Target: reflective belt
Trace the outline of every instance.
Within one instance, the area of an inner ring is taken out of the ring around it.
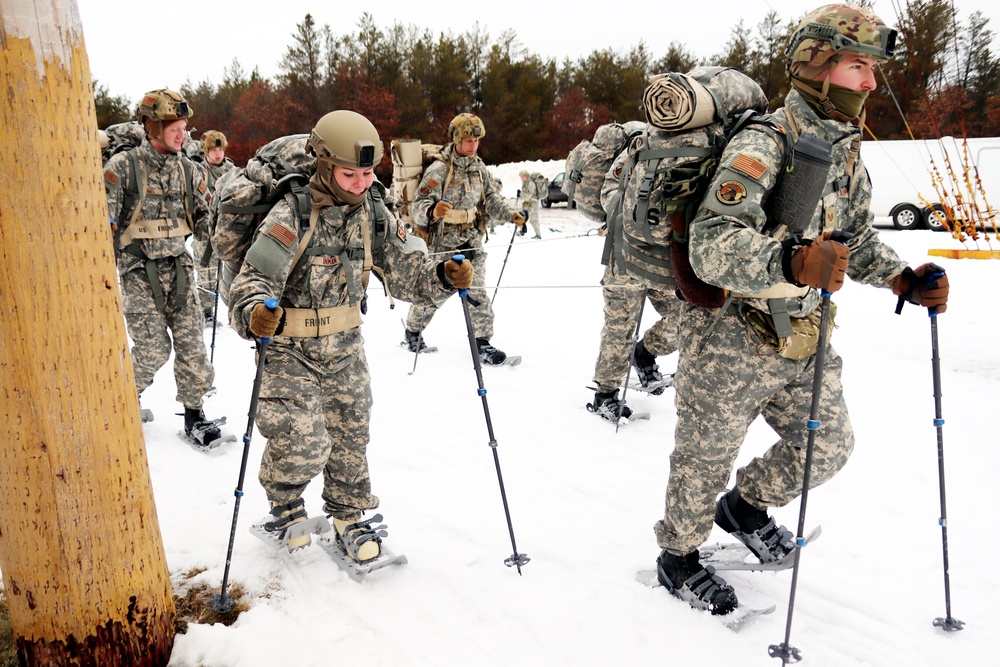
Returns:
[[[447,224],[461,224],[474,223],[476,219],[476,209],[474,208],[457,210],[453,209],[449,210],[442,219]]]

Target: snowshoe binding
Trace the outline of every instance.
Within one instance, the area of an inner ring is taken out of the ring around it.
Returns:
[[[438,348],[436,347],[427,346],[422,336],[422,332],[416,332],[405,329],[405,340],[400,343],[401,347],[406,347],[411,353],[427,353],[436,352]]]
[[[715,523],[728,532],[744,545],[765,564],[782,562],[791,557],[795,548],[795,538],[787,528],[778,525],[766,512],[747,503],[740,495],[738,489],[734,487],[718,499],[716,507]]]
[[[396,555],[382,544],[382,538],[387,536],[386,526],[380,523],[383,519],[382,514],[375,514],[368,520],[343,520],[330,516],[334,529],[330,534],[324,535],[317,541],[321,547],[328,552],[338,566],[343,570],[355,581],[360,581],[372,572],[391,565],[401,565],[407,563],[407,558],[403,555]]]
[[[696,550],[685,556],[676,556],[663,550],[658,558],[656,567],[657,579],[673,596],[685,601],[692,607],[699,610],[708,610],[712,615],[720,616],[732,613],[738,606],[738,599],[732,587],[716,574],[714,568],[702,566],[699,560],[699,552]]]
[[[649,413],[643,412],[635,413],[618,398],[618,390],[611,392],[595,392],[594,402],[586,404],[587,410],[614,424],[626,424],[633,420],[649,418]]]
[[[509,357],[506,353],[492,346],[487,339],[477,337],[476,342],[481,363],[485,365],[499,366],[508,365],[513,366],[518,365],[521,361],[521,356],[513,356]]]
[[[192,444],[205,449],[214,449],[224,442],[235,441],[235,436],[229,435],[224,437],[219,427],[226,423],[226,416],[209,421],[201,408],[185,408],[184,415],[184,429],[183,434]]]
[[[271,520],[265,519],[251,526],[250,532],[272,548],[276,550],[283,548],[290,552],[303,548],[311,544],[311,533],[323,534],[331,531],[329,523],[323,515],[309,519],[304,506],[304,500],[300,497],[286,504],[272,507],[270,514]]]
[[[641,339],[635,346],[631,363],[637,372],[641,389],[653,395],[662,395],[668,386],[672,386],[673,375],[663,376],[660,371],[656,362],[656,357],[647,351]]]

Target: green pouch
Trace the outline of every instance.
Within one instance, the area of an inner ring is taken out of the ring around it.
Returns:
[[[764,345],[772,349],[784,358],[797,361],[807,359],[815,353],[819,343],[822,308],[816,308],[805,317],[791,318],[792,335],[787,337],[777,337],[771,315],[754,308],[747,308],[744,313],[747,323]],[[831,301],[828,324],[828,341],[835,326],[836,304]]]

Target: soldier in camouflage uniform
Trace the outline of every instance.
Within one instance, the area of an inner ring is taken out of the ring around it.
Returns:
[[[172,338],[177,398],[184,406],[185,432],[204,445],[220,437],[219,429],[207,421],[202,410],[203,397],[213,384],[214,370],[208,360],[203,333],[202,307],[194,284],[193,261],[184,244],[190,234],[207,238],[209,214],[205,197],[207,187],[201,171],[180,152],[186,126],[194,112],[177,92],[163,89],[146,93],[138,106],[137,117],[146,132],[139,147],[114,154],[107,162],[104,175],[108,209],[115,236],[118,269],[128,330],[134,344],[132,354],[136,384],[139,395],[152,383],[156,371],[170,359]]]
[[[764,562],[790,557],[795,538],[768,515],[767,508],[787,505],[802,493],[821,291],[833,292],[842,285],[844,273],[859,283],[885,288],[912,302],[945,311],[948,278],[935,279],[933,264],[911,270],[878,236],[872,225],[870,181],[858,154],[866,95],[877,87],[872,70],[893,54],[895,33],[867,9],[829,4],[809,14],[795,30],[786,51],[792,88],[769,125],[753,125],[736,135],[724,150],[719,168],[689,229],[691,264],[700,279],[731,291],[733,301],[717,311],[686,306],[679,368],[675,379],[677,422],[663,519],[654,526],[661,553],[657,561],[658,578],[672,594],[714,614],[727,614],[739,605],[732,586],[700,565],[698,548],[709,536],[714,522],[748,546]],[[771,220],[765,203],[775,186],[785,154],[783,130],[790,143],[807,133],[832,143],[833,164],[814,214],[797,229],[787,229]],[[842,359],[830,347],[826,360],[811,471],[812,487],[828,481],[844,466],[853,448],[854,438],[842,391]],[[780,438],[766,453],[737,470],[735,487],[723,494],[746,431],[760,414]],[[843,245],[829,235],[836,229],[854,234]],[[812,336],[787,336],[789,323]]]
[[[205,313],[205,324],[210,327],[214,324],[216,300],[214,293],[217,280],[218,260],[213,260],[209,240],[195,237],[192,242],[192,246],[198,284],[205,298],[202,299]],[[200,144],[203,161],[198,163],[202,166],[206,178],[208,197],[211,198],[215,191],[215,184],[222,175],[235,168],[235,163],[224,154],[229,143],[221,131],[211,130],[202,134]]]
[[[615,268],[609,256],[605,261],[606,269],[601,281],[604,304],[604,322],[601,333],[600,346],[593,379],[596,385],[594,402],[587,405],[587,409],[616,424],[622,418],[628,419],[633,412],[619,400],[618,390],[629,368],[630,358],[642,387],[655,387],[649,392],[660,396],[671,383],[672,376],[662,376],[655,357],[669,355],[678,349],[678,334],[683,305],[674,294],[662,290],[648,289],[638,280]],[[612,209],[628,153],[624,150],[613,162],[606,175],[600,191],[601,206],[608,212]],[[647,297],[660,317],[634,346],[632,342],[639,322],[643,298]],[[607,234],[607,224],[598,232],[602,235]]]
[[[540,199],[545,193],[538,192],[538,185],[530,176],[529,172],[522,170],[519,174],[522,183],[519,192],[522,208],[528,211],[528,219],[535,234],[533,239],[541,239],[540,230]],[[524,227],[522,227],[521,234],[525,233]]]
[[[256,422],[261,434],[268,438],[259,473],[275,519],[264,527],[283,538],[288,527],[307,519],[302,493],[312,478],[323,473],[323,511],[330,516],[349,554],[360,562],[378,557],[381,544],[367,525],[359,524],[362,512],[379,506],[378,498],[372,494],[366,455],[372,400],[369,371],[360,328],[369,271],[375,271],[392,296],[406,300],[440,300],[472,283],[472,263],[429,259],[424,241],[410,235],[380,200],[386,190],[375,180],[373,168],[383,157],[383,145],[373,125],[361,115],[341,109],[323,116],[312,131],[306,148],[318,157],[309,184],[312,205],[309,235],[300,242],[292,193],[275,204],[256,232],[242,268],[230,287],[230,324],[243,337],[273,338],[267,350]],[[289,550],[306,545],[309,534],[287,541]],[[273,312],[263,303],[271,297],[281,304]]]
[[[442,151],[440,157],[425,169],[412,208],[416,225],[413,233],[424,239],[434,252],[447,254],[461,253],[471,260],[475,271],[474,283],[477,287],[469,291],[471,320],[482,364],[501,365],[506,359],[506,354],[489,344],[493,334],[494,312],[485,290],[486,254],[481,241],[487,224],[476,211],[481,202],[490,218],[507,219],[522,227],[527,219],[522,212],[513,212],[495,187],[482,160],[477,154],[479,143],[486,132],[482,121],[475,115],[462,113],[450,122],[451,142]],[[445,299],[412,302],[405,323],[406,342],[412,352],[419,352],[427,347],[421,334]]]

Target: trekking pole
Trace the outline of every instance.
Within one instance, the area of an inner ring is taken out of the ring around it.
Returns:
[[[964,622],[952,617],[951,612],[948,542],[947,533],[947,520],[943,442],[943,429],[941,380],[938,335],[937,308],[928,308],[931,330],[933,387],[935,407],[935,416],[934,423],[937,433],[937,442],[939,485],[941,515],[939,521],[942,533],[944,584],[946,614],[944,618],[936,618],[932,624],[947,631],[957,631],[963,629]],[[943,275],[943,271],[929,276],[929,280],[934,280]]]
[[[214,291],[213,320],[212,335],[210,350],[210,363],[214,361],[214,355],[217,325],[220,281],[222,266],[221,258],[217,263],[217,273]]]
[[[491,449],[497,474],[502,501],[513,551],[512,555],[503,561],[507,567],[516,567],[519,575],[521,574],[521,566],[526,564],[531,560],[527,554],[518,553],[498,455],[497,450],[497,443],[493,430],[482,373],[482,369],[468,303],[468,289],[463,289],[458,292],[462,302],[474,367],[477,376],[478,386],[478,392],[482,401],[489,438],[489,445]],[[464,259],[464,255],[458,254],[453,257],[454,261],[460,262]]]
[[[513,243],[518,232],[518,228],[515,223],[513,233],[510,240],[496,285],[495,284],[494,292],[491,298],[491,305],[494,303],[502,276],[506,266],[511,250]]]
[[[244,446],[237,487],[234,492],[235,503],[223,579],[221,586],[221,593],[210,597],[209,602],[216,613],[229,613],[233,607],[233,600],[227,596],[227,588],[241,499],[244,494],[243,487],[247,466],[249,451],[257,409],[267,348],[270,342],[270,338],[259,338],[258,343],[258,354],[257,365],[248,412],[248,421],[246,431],[243,437]],[[278,299],[265,299],[265,306],[273,312],[279,305]]]
[[[623,411],[626,404],[625,399],[628,389],[631,372],[634,362],[635,348],[639,340],[639,335],[646,299],[648,293],[648,289],[643,289],[638,316],[634,333],[632,340],[632,344],[629,355],[629,364],[623,388],[619,411],[619,417],[616,421],[616,435],[619,429],[620,416]]]
[[[802,660],[799,649],[790,645],[791,629],[800,563],[801,550],[808,543],[805,534],[805,522],[812,462],[816,433],[820,426],[819,409],[823,375],[829,341],[829,330],[830,308],[832,292],[822,289],[821,316],[818,345],[815,355],[810,414],[807,424],[808,434],[803,473],[803,484],[794,553],[794,557],[784,640],[781,644],[769,646],[768,652],[771,657],[782,659],[782,666]],[[854,234],[842,231],[834,231],[830,240],[845,244]]]

